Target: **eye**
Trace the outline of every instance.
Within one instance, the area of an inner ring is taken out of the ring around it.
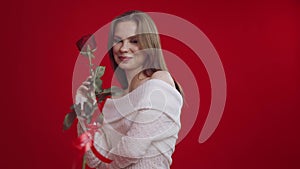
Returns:
[[[130,42],[131,43],[137,44],[138,42],[138,40],[136,39],[131,39]]]
[[[123,41],[119,38],[114,38],[113,41],[113,43],[118,43]]]

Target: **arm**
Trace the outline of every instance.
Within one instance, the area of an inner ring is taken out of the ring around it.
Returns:
[[[150,109],[151,110],[145,110],[139,111],[135,121],[132,125],[130,129],[125,136],[123,136],[117,146],[110,150],[107,154],[108,158],[112,159],[114,161],[110,164],[100,163],[99,168],[108,168],[112,169],[119,168],[123,168],[135,163],[137,163],[140,159],[145,157],[147,151],[151,145],[151,143],[156,141],[163,140],[168,137],[173,136],[177,134],[180,127],[170,118],[166,114],[162,112]],[[157,115],[153,120],[145,122],[140,122],[146,118],[149,120],[149,115],[153,115],[153,114]],[[158,154],[147,154],[148,157],[153,156]]]
[[[129,131],[125,135],[121,137],[117,145],[114,146],[113,149],[106,149],[106,153],[100,153],[113,160],[113,162],[109,164],[99,162],[98,168],[123,168],[138,162],[142,158],[146,155],[150,158],[149,151],[147,154],[147,151],[151,145],[152,142],[162,143],[166,138],[171,137],[177,136],[180,126],[175,121],[166,114],[164,112],[152,109],[146,110],[144,109],[137,112],[136,118],[132,124]],[[174,87],[174,82],[169,73],[165,71],[160,71],[153,74],[151,78],[155,79],[159,79],[164,81]],[[102,146],[95,146],[99,152],[103,152],[103,149],[99,148]],[[103,144],[100,138],[98,142],[95,138],[95,143],[99,144],[97,143]],[[149,121],[149,117],[155,117],[153,120]],[[108,133],[106,134],[112,133],[108,130],[104,131]],[[171,146],[165,146],[169,150]],[[141,122],[142,119],[145,122]],[[145,119],[148,120],[146,123]],[[157,155],[158,153],[154,154]]]
[[[100,164],[101,162],[93,153],[90,149],[85,152],[85,157],[87,165],[91,168],[94,168]],[[84,132],[80,124],[81,123],[77,123],[77,130],[78,136],[81,136]]]
[[[122,137],[117,147],[113,149],[108,153],[108,157],[114,161],[110,164],[101,164],[104,169],[104,166],[110,166],[110,168],[122,168],[130,165],[139,161],[139,159],[144,157],[152,142],[165,139],[164,138],[176,135],[178,133],[180,126],[163,112],[155,110],[143,110],[138,112],[138,114],[130,129],[126,135]],[[174,81],[169,72],[165,71],[156,71],[151,77],[151,79],[158,79],[163,81],[169,84],[173,87],[175,87]],[[141,122],[146,119],[147,121]],[[150,120],[152,116],[152,121]]]
[[[92,131],[84,131],[83,126],[81,126],[79,121],[78,120],[77,127],[77,133],[79,137],[78,140],[77,147],[82,149],[83,147],[85,150],[85,156],[86,162],[89,167],[93,168],[97,167],[100,163],[101,162],[90,149],[92,145],[92,140],[94,137],[94,135],[99,135],[100,132],[101,134],[100,128],[97,128],[93,127]],[[92,85],[91,87],[91,82],[92,76],[89,76],[86,81],[85,81],[81,84],[77,90],[76,95],[76,104],[80,104],[81,106],[81,110],[83,110],[83,106],[85,102],[96,103],[96,99],[94,95],[95,91]],[[100,140],[102,144],[106,144],[106,140],[102,139],[104,140]],[[88,97],[90,96],[87,94],[89,94],[93,97]],[[84,133],[88,135],[83,135]]]

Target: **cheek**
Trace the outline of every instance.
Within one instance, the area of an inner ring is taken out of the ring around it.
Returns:
[[[145,61],[146,63],[146,56],[142,54],[139,54],[136,58],[138,63],[140,64],[144,64]]]
[[[133,51],[137,52],[141,50],[140,49],[137,45],[134,45],[131,47]]]
[[[118,45],[114,45],[112,48],[113,55],[115,60],[117,60],[117,56],[119,49]]]
[[[113,53],[115,53],[119,51],[119,45],[117,44],[112,47]]]

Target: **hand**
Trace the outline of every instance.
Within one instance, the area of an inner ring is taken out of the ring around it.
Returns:
[[[88,151],[91,148],[92,144],[92,135],[88,132],[84,132],[86,133],[81,134],[75,141],[74,143],[75,147],[79,149],[80,150],[84,150],[84,152]]]
[[[80,105],[81,113],[83,116],[91,114],[91,113],[93,110],[93,104],[94,106],[97,102],[95,94],[95,90],[93,82],[93,77],[91,76],[89,76],[86,81],[83,82],[81,86],[79,86],[78,90],[77,88],[75,100],[76,105]]]

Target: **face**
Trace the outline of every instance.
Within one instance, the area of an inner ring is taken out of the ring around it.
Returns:
[[[138,40],[138,38],[134,35],[136,35],[137,25],[135,22],[131,21],[124,21],[118,23],[115,28],[113,43],[113,52],[114,58],[116,62],[119,66],[122,69],[126,71],[131,70],[141,71],[143,67],[143,65],[146,59],[146,57],[140,50],[140,46]]]

